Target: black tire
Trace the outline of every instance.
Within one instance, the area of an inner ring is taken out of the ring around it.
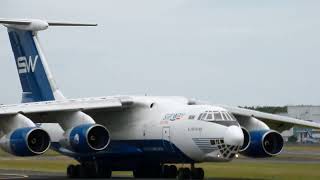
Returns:
[[[75,165],[74,170],[74,178],[81,178],[80,173],[80,167],[82,166],[78,165]]]
[[[170,178],[170,169],[168,165],[164,165],[162,168],[161,175],[162,178]]]
[[[180,168],[178,171],[178,174],[177,179],[180,180],[184,180],[185,178],[184,172],[184,168]]]
[[[97,170],[93,169],[96,171],[95,175],[96,173],[95,177],[100,178],[111,178],[112,174],[112,172],[111,168],[102,166],[103,165],[99,165],[97,168]]]
[[[96,166],[94,166],[91,164],[87,164],[85,167],[83,164],[82,169],[82,171],[86,172],[82,174],[84,175],[83,176],[87,178],[93,178],[97,177],[97,171],[95,167]]]
[[[191,172],[189,168],[183,168],[185,179],[191,179]]]
[[[178,172],[178,179],[181,180],[191,179],[191,172],[189,168],[180,168]]]
[[[196,179],[203,180],[204,178],[204,172],[202,168],[196,168],[191,172],[192,176],[192,179]]]
[[[69,165],[67,168],[67,177],[70,178],[75,178],[76,177],[75,174],[75,166],[73,165]]]
[[[143,174],[141,168],[135,168],[137,169],[133,170],[133,174],[134,178],[143,178]]]
[[[198,172],[198,178],[201,180],[205,179],[204,178],[204,170],[201,168],[195,168],[199,170],[197,170]]]
[[[112,177],[112,170],[109,168],[106,169],[105,178],[109,178],[108,179]]]
[[[173,165],[170,165],[169,170],[169,174],[168,178],[176,178],[177,176],[177,167]]]
[[[161,174],[162,174],[161,172],[162,170],[160,165],[152,165],[154,166],[150,166],[150,167],[146,169],[150,172],[148,174],[149,176],[147,177],[152,178],[161,178]]]
[[[77,168],[77,173],[79,178],[87,178],[89,174],[88,169],[90,169],[83,165],[78,165],[76,166]]]
[[[134,170],[133,173],[134,177],[137,178],[161,178],[162,174],[162,169],[160,165],[152,164],[154,165],[141,165]]]

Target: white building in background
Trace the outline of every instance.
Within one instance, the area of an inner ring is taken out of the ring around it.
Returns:
[[[288,115],[291,117],[305,120],[318,121],[319,123],[320,119],[320,106],[302,105],[298,105],[300,106],[287,106],[288,108]]]
[[[291,117],[304,120],[318,122],[320,123],[320,106],[304,105],[300,105],[296,106],[287,106],[287,113],[281,114],[280,115],[288,116]],[[288,142],[288,138],[293,135],[297,137],[298,141],[298,142],[305,143],[313,143],[320,142],[320,130],[311,129],[303,128],[293,128],[288,131],[283,132],[282,134],[286,142],[287,140]]]

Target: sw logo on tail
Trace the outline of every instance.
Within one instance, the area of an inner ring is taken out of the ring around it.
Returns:
[[[36,66],[38,58],[38,56],[37,54],[33,60],[32,57],[33,56],[29,56],[28,60],[26,56],[19,57],[17,58],[17,62],[18,70],[19,74],[21,74],[33,72],[35,71]]]

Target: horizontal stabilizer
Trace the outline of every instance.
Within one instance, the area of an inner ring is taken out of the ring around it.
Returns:
[[[49,26],[97,26],[97,24],[79,23],[75,23],[65,22],[54,22],[48,21]]]
[[[1,19],[0,17],[0,24],[4,24],[6,27],[20,30],[33,31],[38,31],[45,30],[50,26],[97,26],[97,24],[93,23],[80,23],[68,22],[50,21],[35,19]]]
[[[31,23],[31,21],[29,20],[14,20],[4,19],[0,19],[0,23],[3,24],[9,24],[24,25],[30,25]]]

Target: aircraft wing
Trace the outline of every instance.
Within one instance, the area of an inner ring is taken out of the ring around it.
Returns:
[[[242,108],[236,107],[227,106],[223,105],[218,105],[224,108],[233,114],[237,118],[246,119],[247,116],[249,120],[249,117],[254,117],[264,122],[265,123],[272,129],[280,131],[288,130],[294,126],[299,126],[311,128],[315,128],[320,129],[320,124],[318,123],[302,120],[288,117],[284,116],[271,114],[269,113],[265,113],[257,111]]]
[[[3,117],[20,113],[21,114],[34,114],[47,113],[58,112],[79,111],[77,110],[84,111],[103,111],[119,109],[129,107],[134,103],[130,97],[102,97],[100,98],[92,98],[72,99],[57,101],[45,101],[39,102],[27,103],[8,105],[0,105],[0,117]]]

